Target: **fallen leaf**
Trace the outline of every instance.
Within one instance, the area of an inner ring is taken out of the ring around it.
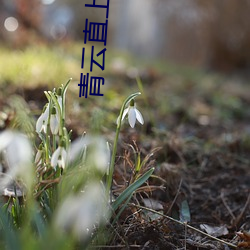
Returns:
[[[224,235],[227,235],[228,234],[228,230],[226,226],[225,225],[219,226],[211,226],[206,224],[202,224],[201,223],[200,228],[208,234],[212,236],[217,237]]]
[[[243,241],[239,243],[238,242],[238,247],[243,248],[249,248],[250,250],[250,232],[242,231],[244,232],[237,232],[237,234]]]
[[[151,209],[156,210],[163,210],[163,206],[159,201],[149,198],[144,198],[143,201],[145,206]]]
[[[180,221],[183,222],[190,222],[191,218],[189,206],[187,200],[183,200],[181,203],[181,207],[179,212],[180,214]]]

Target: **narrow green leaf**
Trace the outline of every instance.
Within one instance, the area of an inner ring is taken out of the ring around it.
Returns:
[[[154,170],[154,168],[149,169],[144,175],[139,178],[132,184],[121,193],[116,200],[112,203],[112,207],[114,211],[121,205],[123,201],[127,199],[132,193],[144,183],[146,182],[153,172]]]
[[[21,250],[20,242],[18,236],[16,232],[9,222],[8,220],[8,216],[0,207],[0,227],[2,230],[4,237],[6,245],[6,250]]]
[[[65,95],[69,84],[71,82],[72,78],[70,78],[67,83],[63,86],[62,94]]]
[[[44,236],[45,230],[45,223],[43,219],[41,214],[39,212],[35,211],[34,212],[33,217],[34,223],[36,226],[37,232],[38,230],[38,234],[40,237]]]
[[[140,171],[142,164],[141,166],[141,162],[140,151],[137,155],[136,164],[135,171],[138,173]]]
[[[113,226],[119,218],[122,213],[126,207],[128,203],[132,197],[133,193],[132,192],[124,203],[122,207],[119,209],[119,211],[115,217],[112,223]]]

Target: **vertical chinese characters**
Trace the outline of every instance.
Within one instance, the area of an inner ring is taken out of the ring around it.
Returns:
[[[101,8],[106,9],[106,21],[103,23],[94,22],[90,22],[87,18],[85,24],[85,29],[83,30],[84,36],[84,44],[90,41],[95,42],[103,43],[105,47],[107,43],[108,15],[109,15],[109,0],[107,0],[107,4],[105,5],[96,4],[96,0],[93,0],[93,4],[85,4],[85,7],[97,8]],[[100,91],[101,85],[105,85],[105,78],[97,76],[93,76],[88,73],[84,76],[81,72],[80,79],[80,83],[78,84],[79,88],[79,97],[85,96],[87,99],[88,94],[94,96],[103,96]],[[108,49],[104,48],[100,51],[96,53],[93,45],[91,51],[90,68],[90,72],[94,71],[93,70],[93,63],[97,66],[103,71],[105,68],[105,53]],[[83,69],[85,65],[85,47],[82,50],[82,55],[81,68]],[[103,59],[101,64],[94,60],[94,55]]]

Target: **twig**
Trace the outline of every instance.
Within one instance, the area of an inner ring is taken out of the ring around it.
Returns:
[[[96,249],[103,248],[107,248],[111,249],[109,248],[115,248],[113,249],[117,248],[121,248],[128,247],[127,245],[119,245],[111,246],[101,245],[97,245],[95,246],[90,246],[89,249]],[[143,246],[139,245],[129,245],[129,247],[137,248],[141,248]]]
[[[187,248],[187,222],[184,222],[185,230],[185,234],[184,245],[184,249],[186,250]]]
[[[224,192],[222,191],[220,196],[221,196],[222,201],[224,205],[233,219],[234,222],[236,219],[236,218],[233,213],[229,206],[228,206],[224,196]]]
[[[233,248],[237,248],[237,246],[233,244],[220,239],[210,235],[200,230],[189,225],[185,222],[182,222],[172,218],[172,217],[165,215],[152,209],[139,205],[133,204],[133,203],[128,205],[133,206],[138,208],[143,209],[144,209],[153,213],[157,214],[177,223],[187,227],[188,228],[198,232],[212,239],[220,242],[229,246]]]
[[[168,215],[171,211],[172,209],[172,208],[175,203],[180,192],[180,191],[182,184],[182,179],[181,179],[179,184],[178,189],[174,198],[167,212]]]
[[[237,219],[236,217],[234,221],[233,221],[235,226],[237,226],[238,222],[239,223],[247,209],[249,205],[250,201],[250,194],[249,194],[246,202],[244,207],[241,212],[237,217]]]

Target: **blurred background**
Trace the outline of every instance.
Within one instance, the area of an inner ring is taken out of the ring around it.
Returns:
[[[157,58],[183,64],[194,65],[221,71],[248,71],[250,60],[250,0],[244,0],[212,0],[208,1],[200,0],[116,0],[110,2],[108,34],[108,46],[114,48],[127,51],[139,57],[152,59]],[[1,42],[13,48],[21,48],[33,43],[57,43],[69,40],[76,40],[83,41],[83,30],[85,26],[85,19],[90,17],[90,21],[105,21],[105,11],[85,7],[85,3],[93,3],[88,0],[0,0],[0,36]]]
[[[102,134],[112,146],[115,137],[116,121],[123,101],[131,94],[139,91],[143,94],[136,99],[136,105],[144,117],[145,125],[137,124],[134,129],[129,128],[126,118],[121,129],[118,149],[116,183],[125,183],[124,173],[129,174],[133,171],[131,160],[138,152],[139,160],[149,156],[156,149],[161,148],[154,156],[157,173],[166,186],[166,193],[155,198],[165,202],[163,208],[175,209],[183,206],[176,194],[180,192],[183,178],[183,186],[186,191],[192,217],[192,223],[206,222],[210,225],[226,225],[233,230],[243,224],[233,224],[245,217],[243,226],[249,224],[249,205],[250,122],[250,0],[111,0],[108,21],[108,38],[104,72],[95,65],[93,73],[105,78],[105,85],[101,86],[102,97],[91,96],[79,98],[79,88],[80,74],[89,72],[89,63],[91,56],[91,46],[95,44],[95,51],[100,51],[104,49],[103,43],[84,42],[85,20],[104,23],[106,19],[106,11],[102,9],[88,8],[84,4],[92,4],[94,0],[0,0],[0,131],[13,128],[29,134],[47,101],[44,92],[64,84],[72,77],[67,93],[65,123],[69,132],[72,128],[72,140],[84,134]],[[81,69],[82,51],[85,47],[86,68]],[[172,228],[164,225],[164,232],[171,232]],[[179,235],[183,245],[183,237],[178,229],[174,235]],[[226,239],[234,241],[235,231]],[[97,3],[106,4],[106,0],[96,0]],[[127,231],[114,235],[127,235]]]
[[[33,114],[39,114],[46,101],[43,91],[60,86],[72,76],[73,80],[69,89],[69,115],[68,124],[79,134],[92,127],[93,119],[102,117],[97,127],[112,126],[123,99],[139,89],[144,94],[139,103],[145,110],[145,118],[148,122],[147,132],[155,127],[165,130],[169,130],[189,124],[193,129],[185,127],[184,134],[198,133],[199,126],[213,126],[222,128],[214,131],[216,135],[229,128],[236,129],[235,122],[244,122],[244,130],[249,134],[250,104],[249,94],[250,42],[250,0],[177,0],[111,0],[108,19],[108,37],[104,71],[94,66],[94,73],[105,78],[105,83],[102,87],[103,98],[78,98],[80,74],[89,72],[89,64],[81,70],[82,48],[85,47],[85,60],[90,61],[92,44],[100,52],[104,47],[103,43],[84,42],[85,21],[88,17],[90,22],[106,22],[106,9],[86,8],[85,4],[93,4],[93,0],[0,0],[0,108],[12,94],[19,94],[28,102]],[[143,83],[139,86],[136,81],[138,75]],[[95,0],[100,4],[106,4],[105,0]],[[82,127],[81,117],[87,117]]]

